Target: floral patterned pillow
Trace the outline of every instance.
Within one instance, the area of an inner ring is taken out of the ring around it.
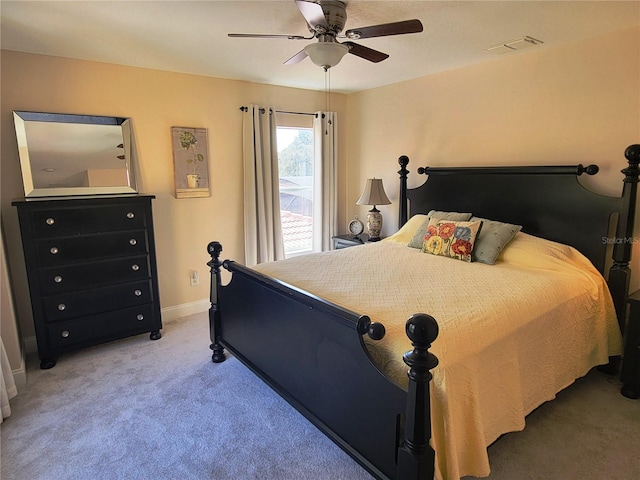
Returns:
[[[431,210],[427,215],[427,217],[422,225],[418,229],[408,244],[409,247],[418,249],[422,249],[424,238],[429,221],[433,218],[437,218],[445,220],[462,221],[469,221],[473,217],[471,213],[450,212]]]
[[[423,242],[422,252],[449,257],[468,262],[472,261],[472,253],[475,242],[482,225],[482,221],[455,221],[432,218],[429,222]]]

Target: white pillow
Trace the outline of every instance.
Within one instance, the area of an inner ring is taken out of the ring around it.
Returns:
[[[400,229],[400,230],[391,236],[384,239],[383,241],[389,241],[406,244],[410,241],[413,236],[418,228],[426,221],[428,224],[428,216],[423,214],[416,214],[409,219]]]

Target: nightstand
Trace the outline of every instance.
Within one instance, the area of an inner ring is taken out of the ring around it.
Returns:
[[[635,399],[640,398],[640,289],[629,296],[627,300],[630,305],[628,322],[625,329],[623,361],[621,373],[621,381],[623,384],[621,392],[625,397]]]
[[[358,236],[354,236],[350,234],[332,236],[333,241],[334,249],[340,249],[366,244],[368,241],[369,235],[363,233]]]

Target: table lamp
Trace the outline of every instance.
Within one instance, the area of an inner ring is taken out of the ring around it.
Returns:
[[[369,241],[376,241],[380,240],[380,234],[382,227],[382,216],[379,210],[377,210],[376,205],[387,205],[391,203],[383,188],[382,179],[371,178],[366,181],[365,188],[361,196],[355,204],[362,205],[371,205],[374,207],[367,213],[367,224]]]

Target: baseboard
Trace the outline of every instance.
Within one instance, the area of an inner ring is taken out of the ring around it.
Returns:
[[[210,300],[206,299],[197,301],[178,305],[160,309],[163,323],[167,323],[186,316],[208,311],[211,306]],[[33,336],[24,338],[24,342],[25,352],[28,354],[33,353],[37,353],[37,343],[35,335]]]
[[[28,354],[37,353],[37,341],[35,336],[31,336],[29,337],[25,337],[23,340],[24,344],[25,352],[28,356]]]
[[[20,367],[17,369],[12,370],[12,374],[14,379],[15,384],[19,392],[21,388],[25,387],[27,382],[26,371],[26,366],[25,359],[26,358],[22,357]],[[35,341],[35,337],[34,338]]]
[[[205,299],[197,301],[164,308],[161,309],[162,321],[165,323],[170,322],[179,318],[207,311],[211,308],[211,304],[209,299]]]

